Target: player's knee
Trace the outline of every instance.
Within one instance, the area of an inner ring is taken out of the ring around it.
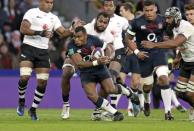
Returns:
[[[117,78],[119,74],[116,70],[111,69],[109,70],[111,74],[111,75],[116,77]]]
[[[63,76],[62,74],[63,79],[69,79],[73,76],[74,72],[74,69],[73,68],[69,66],[68,68],[67,66],[63,68]]]
[[[145,93],[149,93],[151,91],[152,87],[151,85],[144,85],[143,88],[143,92]]]
[[[162,85],[160,86],[165,85],[169,85],[169,80],[168,76],[162,75],[164,76],[160,76],[158,79],[158,85]]]
[[[169,80],[168,77],[169,71],[168,66],[164,66],[166,65],[162,66],[161,66],[156,69],[156,74],[159,79],[159,81],[158,81],[160,85],[165,85],[169,84]]]
[[[47,80],[39,79],[38,80],[38,87],[45,88],[46,88],[47,84]]]
[[[19,87],[26,87],[28,83],[28,81],[26,80],[20,79],[18,83]]]
[[[20,70],[20,76],[22,77],[23,76],[30,77],[32,72],[32,68],[28,67],[21,67]]]

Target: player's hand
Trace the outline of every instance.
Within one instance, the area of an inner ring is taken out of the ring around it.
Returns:
[[[143,41],[142,40],[141,45],[145,48],[151,49],[155,47],[155,43],[154,43],[150,41]]]
[[[111,60],[110,57],[106,56],[103,56],[97,59],[99,65],[105,65],[109,63],[110,63]]]
[[[172,67],[174,69],[178,69],[179,67],[181,58],[176,58],[173,60]]]
[[[52,31],[44,30],[43,29],[41,37],[42,36],[50,39],[51,38],[53,37],[53,32]]]
[[[141,51],[137,54],[137,55],[139,59],[143,60],[147,58],[149,58],[148,53],[149,52]]]

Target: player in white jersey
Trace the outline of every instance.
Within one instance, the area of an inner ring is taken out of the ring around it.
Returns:
[[[179,66],[180,70],[180,72],[176,86],[176,92],[178,96],[187,102],[193,107],[194,107],[194,26],[190,23],[182,19],[181,13],[179,9],[176,7],[171,7],[167,9],[165,14],[168,27],[172,30],[174,35],[174,39],[163,42],[159,42],[155,44],[149,41],[145,41],[141,44],[146,48],[174,48],[179,47],[179,52],[174,60],[174,67],[175,67]],[[191,117],[191,120],[194,121],[194,113]]]
[[[111,33],[106,29],[108,25],[110,18],[106,13],[102,12],[103,13],[99,13],[96,19],[90,23],[89,23],[84,26],[87,32],[87,34],[93,35],[98,37],[104,42],[104,46],[103,49],[105,49],[106,47],[105,54],[109,56],[113,57],[115,57],[110,55],[112,55],[114,51],[111,45],[111,44],[113,41],[113,37]],[[62,90],[62,94],[63,102],[64,102],[62,111],[61,115],[62,119],[68,119],[70,116],[70,107],[69,100],[70,84],[70,80],[74,73],[75,73],[76,67],[69,57],[67,57],[64,62],[64,64],[62,68],[63,70],[62,81],[61,86]]]
[[[24,115],[25,100],[25,94],[29,78],[30,78],[32,71],[33,67],[35,69],[37,81],[37,87],[35,91],[34,98],[32,105],[28,112],[32,120],[38,120],[37,113],[36,115],[36,110],[45,93],[48,77],[49,79],[50,62],[48,52],[48,44],[49,40],[52,36],[54,31],[60,35],[61,37],[65,37],[71,35],[69,34],[73,34],[68,30],[68,31],[65,30],[60,21],[58,17],[50,12],[52,10],[53,6],[53,0],[40,0],[38,8],[34,8],[27,11],[24,16],[21,25],[20,30],[23,35],[24,33],[24,38],[23,43],[21,47],[20,64],[20,79],[18,83],[19,101],[17,109],[17,113],[20,117]]]
[[[112,35],[114,36],[114,40],[113,44],[115,51],[115,57],[111,62],[109,66],[109,69],[113,79],[114,83],[116,83],[117,79],[118,77],[119,79],[119,74],[121,70],[122,66],[126,61],[126,49],[124,48],[123,39],[122,35],[123,31],[127,30],[127,29],[129,25],[128,20],[123,17],[119,16],[114,13],[115,11],[116,5],[114,0],[104,0],[103,7],[104,11],[110,15],[110,20],[109,24],[107,28],[110,30],[111,30]],[[111,101],[111,105],[116,108],[118,102],[121,95],[110,95]]]

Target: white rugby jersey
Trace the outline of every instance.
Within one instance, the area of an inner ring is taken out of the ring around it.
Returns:
[[[183,20],[181,20],[180,23],[179,27],[173,29],[174,37],[175,37],[179,34],[180,34],[184,35],[187,39],[185,43],[180,47],[185,48],[185,50],[181,50],[180,53],[181,51],[181,55],[184,61],[187,62],[194,62],[194,26],[187,21]]]
[[[93,35],[97,37],[104,42],[104,44],[103,48],[105,48],[108,43],[113,43],[114,39],[113,35],[111,34],[110,30],[106,29],[105,31],[99,33],[95,31],[97,30],[94,29],[95,22],[90,22],[92,23],[89,23],[85,25],[84,26],[85,30],[86,28],[87,34]]]
[[[114,43],[113,43],[115,50],[119,49],[124,47],[122,34],[123,30],[127,30],[127,29],[129,25],[128,20],[126,18],[119,16],[115,14],[114,15],[114,16],[110,18],[110,21],[108,27],[107,27],[111,32],[114,38]]]
[[[46,28],[50,31],[54,31],[60,27],[62,26],[62,25],[58,17],[50,12],[48,13],[42,11],[38,8],[33,8],[29,10],[24,14],[23,20],[28,20],[31,24],[30,30],[31,29],[35,31],[44,31],[42,30]],[[45,37],[42,37],[38,35],[35,35],[31,36],[25,35],[24,38],[23,43],[26,44],[30,45],[37,48],[44,49],[48,49],[48,45],[49,39]]]

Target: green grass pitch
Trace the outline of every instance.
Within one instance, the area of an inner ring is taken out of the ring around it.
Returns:
[[[125,118],[123,121],[119,122],[95,121],[90,121],[90,116],[92,112],[92,110],[71,110],[71,118],[67,120],[61,120],[60,118],[60,114],[61,110],[59,109],[39,109],[37,113],[40,119],[39,121],[31,121],[26,111],[24,116],[22,117],[17,116],[16,113],[15,109],[0,109],[0,131],[194,131],[194,123],[188,121],[188,112],[184,113],[176,112],[178,111],[173,110],[174,113],[175,119],[174,121],[165,121],[164,118],[163,110],[152,110],[151,116],[147,118],[142,113],[136,118],[132,117],[128,117],[125,110],[120,110],[125,114]]]

